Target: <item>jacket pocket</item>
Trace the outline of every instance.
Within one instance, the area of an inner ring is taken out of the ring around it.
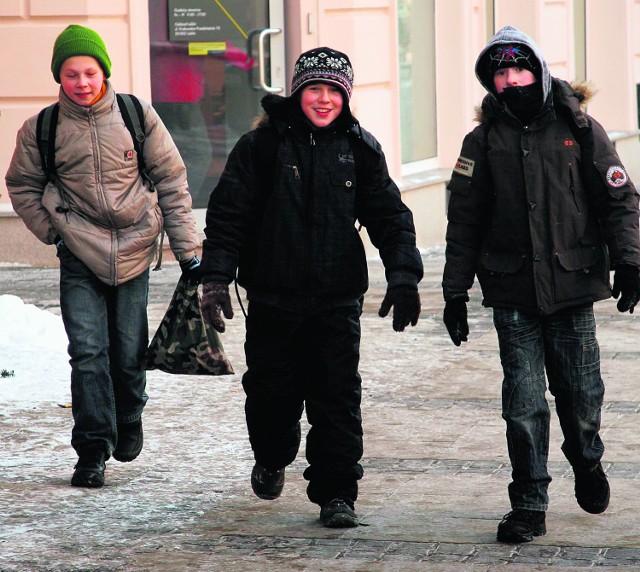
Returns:
[[[319,225],[325,225],[330,224],[333,219],[348,219],[352,225],[355,221],[355,208],[356,186],[355,177],[350,169],[348,172],[343,171],[331,172],[328,178],[328,184],[323,192],[318,191],[318,195],[314,197],[314,207],[310,217],[314,224]]]
[[[581,248],[565,251],[557,252],[556,255],[561,266],[564,270],[571,271],[577,271],[581,270],[587,273],[598,261],[599,256],[597,247],[581,247]]]
[[[575,249],[557,252],[556,257],[559,268],[555,271],[554,284],[554,299],[557,304],[572,300],[589,299],[594,300],[606,298],[609,294],[609,282],[608,259],[603,248],[596,246],[584,246]]]
[[[346,192],[351,192],[355,191],[356,185],[355,179],[349,174],[334,173],[330,175],[331,184],[339,190],[342,190]]]

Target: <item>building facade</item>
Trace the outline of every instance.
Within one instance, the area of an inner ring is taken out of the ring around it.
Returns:
[[[189,181],[199,227],[202,231],[207,198],[222,170],[227,153],[260,110],[260,100],[268,91],[286,95],[293,65],[300,52],[318,46],[330,46],[348,53],[355,69],[355,86],[351,109],[382,144],[392,173],[415,217],[419,247],[443,244],[446,221],[446,184],[464,136],[474,125],[475,108],[485,94],[474,75],[475,58],[495,31],[506,24],[516,25],[538,41],[554,76],[589,81],[599,90],[588,109],[610,133],[634,181],[640,182],[638,95],[640,88],[640,0],[338,0],[74,0],[0,0],[0,171],[4,176],[14,148],[15,135],[24,120],[57,99],[58,88],[49,70],[53,40],[71,22],[95,28],[104,38],[113,64],[111,81],[117,91],[132,93],[153,103],[173,135],[189,169]],[[13,212],[3,178],[0,182],[0,262],[56,265],[54,248],[39,244]]]

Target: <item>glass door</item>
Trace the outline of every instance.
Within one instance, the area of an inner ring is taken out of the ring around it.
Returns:
[[[283,9],[281,0],[149,0],[150,56],[152,103],[169,130],[186,164],[194,208],[205,208],[225,164],[228,153],[241,135],[249,130],[255,117],[260,111],[260,100],[268,92],[284,94],[284,40],[282,31]]]

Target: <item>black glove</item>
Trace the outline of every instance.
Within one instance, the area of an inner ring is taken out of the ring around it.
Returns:
[[[462,341],[466,342],[468,338],[469,330],[467,318],[467,306],[465,298],[456,298],[445,302],[445,307],[443,315],[443,321],[453,342],[456,346],[460,346]]]
[[[182,276],[191,281],[195,281],[199,282],[201,277],[200,274],[200,266],[201,262],[198,256],[196,255],[186,260],[183,260],[179,262],[182,272]]]
[[[634,308],[640,299],[640,271],[637,266],[622,264],[615,267],[612,295],[616,299],[621,295],[620,299],[617,304],[617,309],[621,312],[628,312],[633,314]]]
[[[386,317],[392,306],[394,307],[393,316],[393,330],[399,332],[404,331],[405,327],[410,324],[416,326],[421,309],[421,303],[419,294],[417,288],[410,286],[398,286],[393,288],[388,289],[382,302],[378,313],[380,317]]]
[[[231,304],[228,285],[220,282],[206,282],[203,286],[201,301],[201,311],[205,322],[221,334],[225,331],[225,324],[221,316],[221,311],[226,319],[232,319],[234,314]]]

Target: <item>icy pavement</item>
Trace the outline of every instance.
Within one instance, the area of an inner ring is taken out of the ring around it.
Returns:
[[[174,376],[155,371],[148,374],[149,402],[144,414],[145,449],[134,463],[107,462],[106,486],[95,491],[68,486],[76,456],[70,447],[71,411],[59,406],[69,400],[65,342],[50,332],[60,332],[55,269],[0,268],[0,315],[4,315],[0,344],[0,369],[15,370],[15,376],[0,378],[0,572],[259,571],[407,571],[582,570],[586,568],[640,570],[640,535],[638,530],[640,462],[639,393],[640,322],[635,315],[619,315],[611,301],[598,305],[598,329],[607,391],[602,433],[607,449],[604,461],[612,486],[611,508],[603,515],[593,516],[580,511],[574,500],[571,471],[560,451],[559,428],[554,418],[550,467],[553,478],[547,535],[521,547],[495,544],[496,525],[509,508],[506,489],[510,473],[500,409],[500,366],[489,312],[481,308],[477,291],[470,304],[470,342],[462,349],[453,347],[440,320],[442,250],[424,252],[426,275],[421,287],[423,314],[418,326],[400,334],[392,331],[390,318],[381,319],[375,315],[385,289],[380,261],[371,261],[372,284],[362,320],[363,417],[365,433],[364,474],[357,510],[365,526],[344,531],[324,529],[318,522],[318,508],[305,498],[304,450],[289,469],[283,497],[273,502],[258,500],[251,492],[249,477],[253,462],[245,430],[242,391],[244,319],[235,301],[236,318],[228,322],[222,341],[237,373],[226,377]],[[175,264],[152,276],[149,312],[152,329],[158,323],[170,299],[179,272]],[[5,313],[31,314],[30,321],[4,320]],[[8,338],[21,340],[25,349],[8,343]]]

